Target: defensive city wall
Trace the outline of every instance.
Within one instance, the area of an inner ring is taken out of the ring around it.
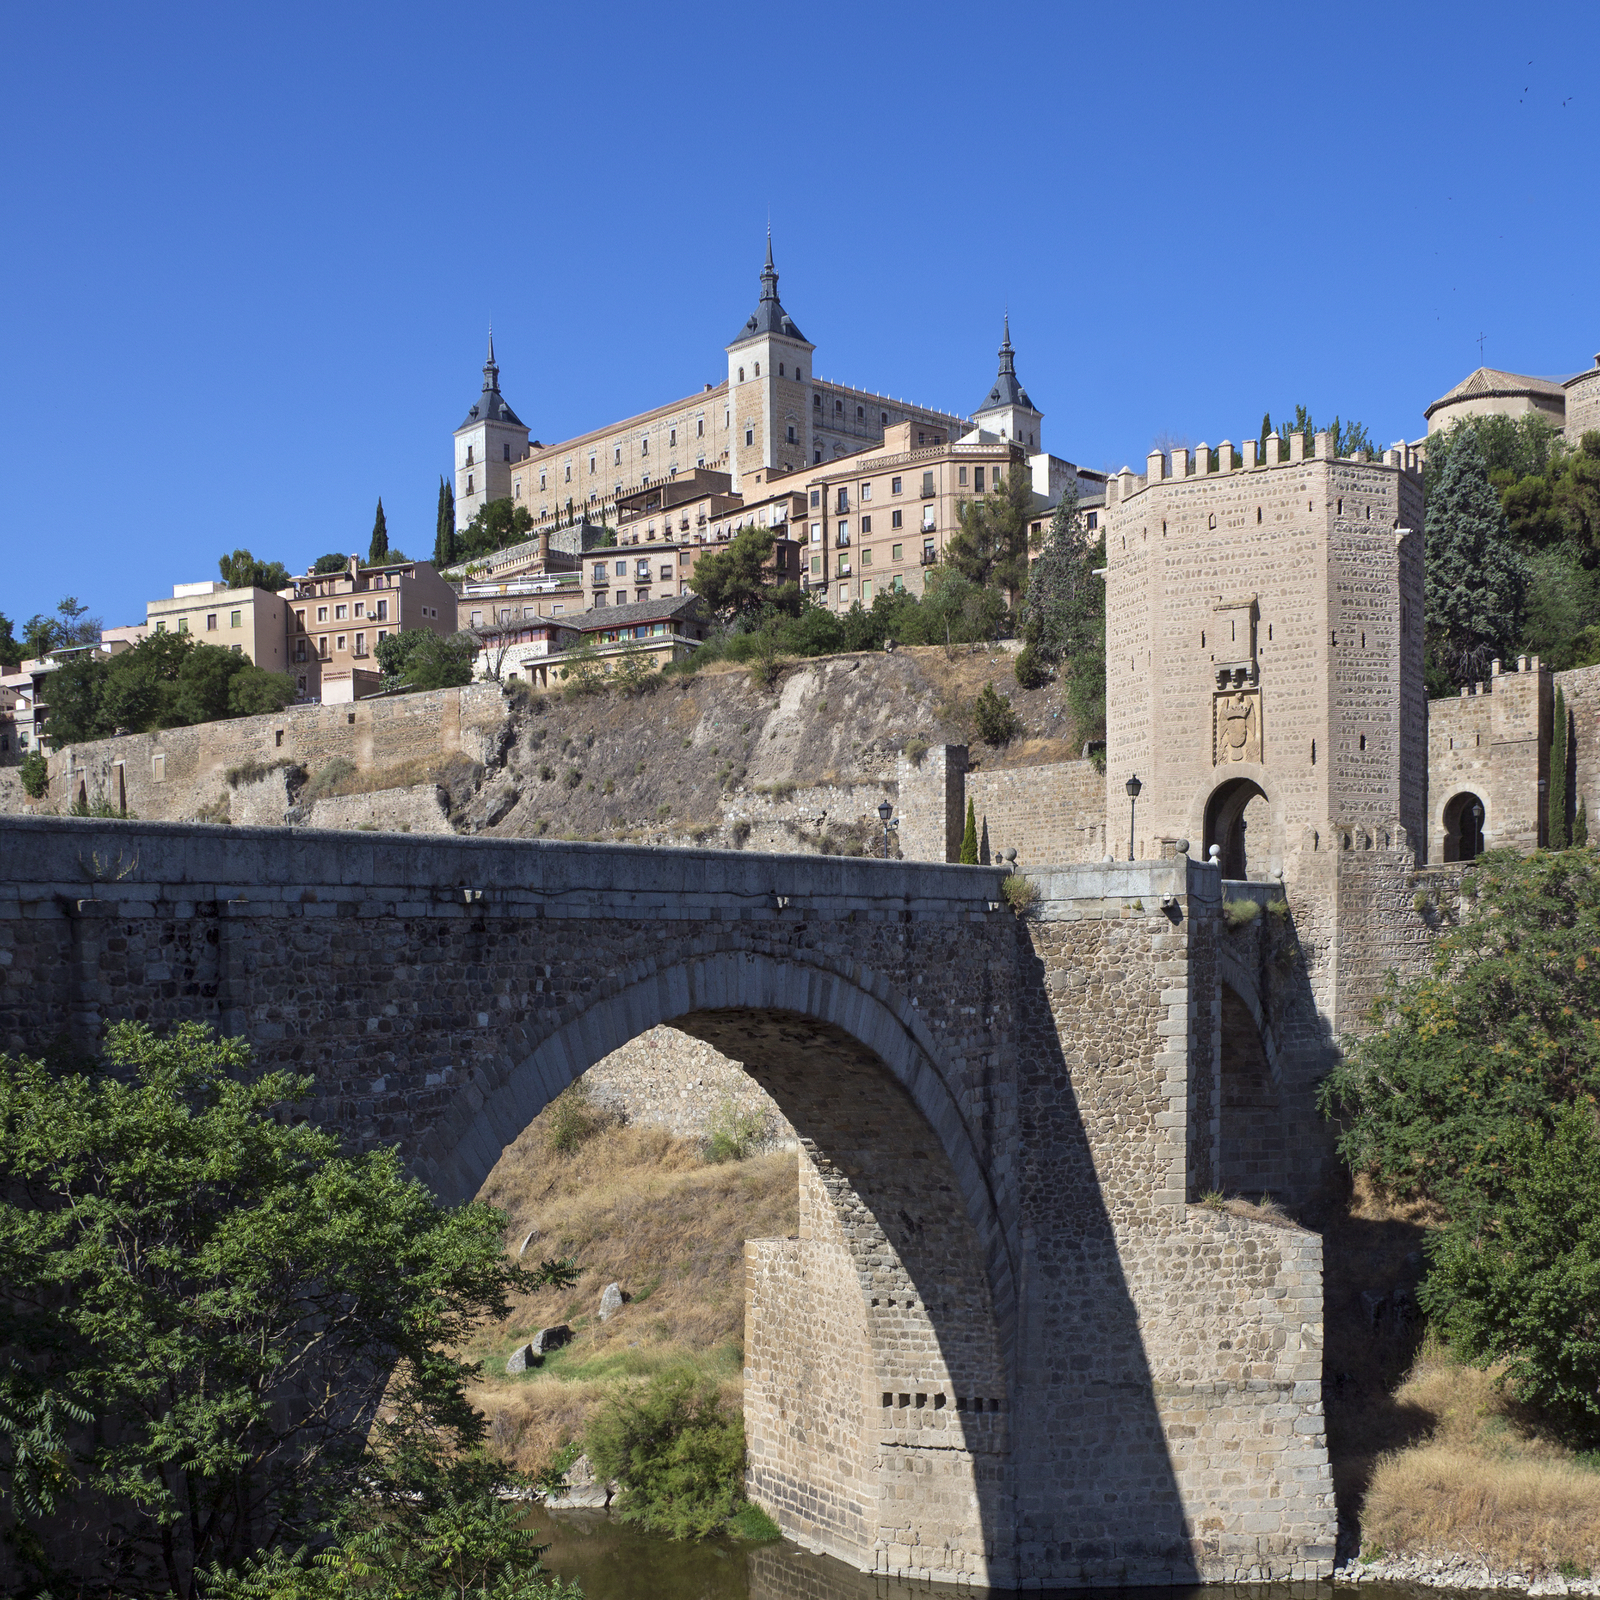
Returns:
[[[796,1537],[866,1570],[972,1582],[1082,1585],[1325,1576],[1333,1555],[1334,1513],[1320,1397],[1321,1243],[1314,1233],[1201,1203],[1222,1172],[1258,1161],[1264,1125],[1229,1052],[1266,1052],[1226,1004],[1220,979],[1229,962],[1275,969],[1227,929],[1219,868],[1189,858],[1060,867],[1037,875],[1041,900],[1025,920],[1004,905],[997,868],[274,829],[9,818],[0,824],[0,1042],[29,1050],[60,1035],[90,1049],[113,1020],[201,1021],[250,1039],[259,1061],[312,1075],[305,1111],[362,1146],[391,1141],[446,1199],[473,1195],[503,1149],[554,1094],[621,1045],[666,1022],[738,1062],[770,1094],[801,1140],[802,1236],[748,1247],[747,1411],[750,1492]]]

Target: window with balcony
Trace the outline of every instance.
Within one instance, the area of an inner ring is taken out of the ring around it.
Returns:
[[[837,489],[836,511],[843,513],[849,509],[849,495],[848,488],[842,486]]]
[[[466,482],[466,495],[470,496],[475,492],[474,485],[474,476],[469,472]]]
[[[848,521],[841,521],[836,524],[836,548],[841,548],[850,545],[850,530]]]
[[[330,655],[329,641],[327,636],[320,636],[318,640],[318,650],[319,658],[324,661],[328,660]]]
[[[935,545],[932,540],[925,540],[919,563],[924,566],[929,566],[935,564],[937,557]]]
[[[217,631],[217,614],[207,614],[206,619],[206,631]]]
[[[354,650],[354,654],[358,657],[363,657],[367,654],[366,647],[366,637],[365,633],[357,633],[354,637],[355,641]]]
[[[298,662],[305,662],[307,658],[306,642],[304,639],[296,640],[295,652],[294,659]]]

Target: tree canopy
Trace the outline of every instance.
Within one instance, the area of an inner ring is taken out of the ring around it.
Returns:
[[[526,506],[517,504],[509,497],[486,502],[466,525],[454,535],[455,559],[459,561],[489,554],[525,540],[534,528],[534,521]],[[453,498],[450,506],[452,522],[454,517]]]
[[[1510,1360],[1513,1386],[1529,1402],[1549,1407],[1591,1433],[1600,1428],[1600,1237],[1600,1157],[1594,1124],[1600,1099],[1600,1040],[1595,978],[1600,969],[1600,859],[1587,848],[1523,855],[1501,850],[1480,856],[1463,882],[1466,911],[1441,942],[1432,972],[1403,986],[1393,979],[1374,1011],[1375,1031],[1356,1042],[1323,1083],[1321,1106],[1340,1123],[1339,1150],[1354,1170],[1369,1173],[1393,1194],[1432,1200],[1447,1220],[1428,1245],[1435,1266],[1423,1289],[1423,1306],[1476,1359]]]
[[[369,544],[369,565],[379,565],[389,558],[389,546],[386,519],[380,495],[377,502],[374,525]]]
[[[87,607],[70,594],[59,602],[54,616],[40,613],[30,617],[24,625],[21,655],[27,658],[41,660],[55,652],[98,642],[104,625],[101,618],[87,616]]]
[[[506,1315],[508,1291],[575,1279],[566,1261],[523,1272],[505,1254],[502,1215],[482,1203],[444,1209],[405,1171],[395,1149],[345,1155],[337,1135],[285,1114],[311,1094],[312,1079],[252,1068],[248,1045],[187,1022],[162,1039],[139,1023],[111,1027],[100,1067],[0,1056],[0,1341],[14,1356],[0,1371],[0,1470],[14,1519],[13,1551],[50,1590],[125,1595],[319,1595],[457,1593],[450,1579],[483,1564],[532,1588],[538,1558],[496,1496],[516,1480],[482,1456],[484,1423],[465,1393],[476,1368],[454,1356],[480,1318]],[[395,1588],[349,1582],[362,1567],[394,1576]]]
[[[802,593],[796,583],[778,581],[775,570],[768,567],[775,545],[775,535],[770,531],[753,525],[740,530],[725,546],[699,558],[692,569],[691,586],[713,615],[725,621],[756,618],[771,610],[794,617],[800,613]]]
[[[436,537],[433,556],[433,564],[440,572],[457,561],[457,539],[455,529],[455,510],[453,489],[441,474],[436,515]]]
[[[1488,675],[1492,657],[1509,658],[1519,637],[1529,576],[1527,566],[1511,541],[1505,513],[1490,480],[1476,434],[1470,431],[1457,440],[1427,502],[1425,604],[1428,647],[1435,676],[1445,674],[1448,682],[1429,685],[1438,692]]]
[[[275,592],[288,586],[293,577],[283,563],[258,561],[248,549],[239,548],[219,558],[219,574],[230,588],[259,588]]]
[[[0,670],[15,672],[23,658],[23,651],[20,641],[15,637],[12,620],[0,612]]]
[[[407,688],[421,690],[460,686],[471,682],[478,643],[470,633],[461,632],[447,639],[427,628],[416,628],[390,634],[377,643],[374,653],[383,675],[382,682],[385,689]]]
[[[945,545],[944,562],[973,584],[998,589],[1011,601],[1020,595],[1027,581],[1029,550],[1029,521],[1033,514],[1034,498],[1031,476],[1025,463],[1016,463],[991,493],[958,502],[959,527]]]
[[[345,571],[348,567],[349,557],[344,554],[331,552],[317,558],[312,570],[315,574],[324,575]]]
[[[1031,565],[1027,590],[1018,612],[1018,633],[1046,668],[1064,667],[1069,702],[1082,740],[1102,738],[1105,726],[1105,583],[1097,570],[1105,567],[1104,537],[1092,541],[1084,528],[1074,485],[1063,493],[1041,552]]]
[[[271,672],[222,647],[196,644],[188,634],[152,633],[128,651],[113,656],[91,651],[65,660],[49,678],[47,734],[55,745],[107,737],[120,729],[135,732],[279,710],[294,698],[294,682],[285,674]]]

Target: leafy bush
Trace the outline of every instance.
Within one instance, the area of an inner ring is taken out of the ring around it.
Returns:
[[[562,1154],[571,1154],[590,1138],[617,1120],[612,1113],[594,1104],[586,1082],[579,1078],[551,1103],[545,1129],[546,1142],[550,1149]]]
[[[577,767],[569,767],[563,779],[565,786],[570,790],[576,789],[582,781],[582,773]]]
[[[1013,873],[1004,878],[1001,885],[1002,896],[1008,906],[1020,916],[1025,916],[1040,898],[1040,890],[1032,880],[1019,873]]]
[[[587,1453],[597,1477],[615,1479],[620,1487],[619,1505],[622,1519],[677,1537],[705,1537],[725,1527],[741,1508],[745,1445],[742,1415],[723,1406],[715,1385],[689,1369],[661,1372],[646,1387],[615,1394],[592,1420],[586,1434]]]
[[[1229,930],[1237,930],[1246,927],[1256,920],[1262,908],[1258,902],[1248,899],[1234,899],[1223,901],[1223,912]]]
[[[927,741],[915,737],[908,740],[903,747],[902,752],[914,765],[920,766],[923,759],[929,748]]]
[[[302,799],[309,801],[328,796],[336,792],[339,787],[356,774],[357,770],[355,764],[343,757],[333,757],[311,777],[302,793]]]
[[[19,778],[26,793],[34,800],[44,797],[48,787],[48,762],[41,752],[34,748],[25,756],[19,766]]]
[[[962,843],[959,858],[960,864],[979,864],[979,834],[974,801],[969,797]]]
[[[730,1096],[724,1096],[708,1125],[706,1159],[713,1163],[745,1160],[759,1147],[770,1131],[769,1119],[762,1112],[739,1108]]]
[[[980,736],[990,746],[999,746],[1009,743],[1021,729],[1021,719],[1012,708],[1009,701],[998,693],[992,682],[986,682],[974,705],[974,716]]]
[[[1015,679],[1022,688],[1032,690],[1044,686],[1049,680],[1049,669],[1033,643],[1026,643],[1015,656],[1013,666]]]

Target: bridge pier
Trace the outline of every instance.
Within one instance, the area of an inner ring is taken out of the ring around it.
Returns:
[[[507,1142],[588,1066],[649,1027],[669,1021],[745,1063],[801,1133],[801,1237],[746,1247],[749,1488],[789,1532],[866,1570],[993,1584],[1061,1586],[1319,1577],[1332,1570],[1334,1514],[1320,1403],[1321,1257],[1317,1235],[1200,1204],[1217,1161],[1222,1014],[1220,874],[1188,858],[1044,870],[1041,900],[1025,921],[1002,906],[997,870],[929,864],[51,819],[0,821],[0,1046],[29,1051],[99,1020],[203,1021],[250,1038],[259,1060],[314,1075],[313,1113],[360,1147],[396,1142],[444,1199],[474,1195]]]

